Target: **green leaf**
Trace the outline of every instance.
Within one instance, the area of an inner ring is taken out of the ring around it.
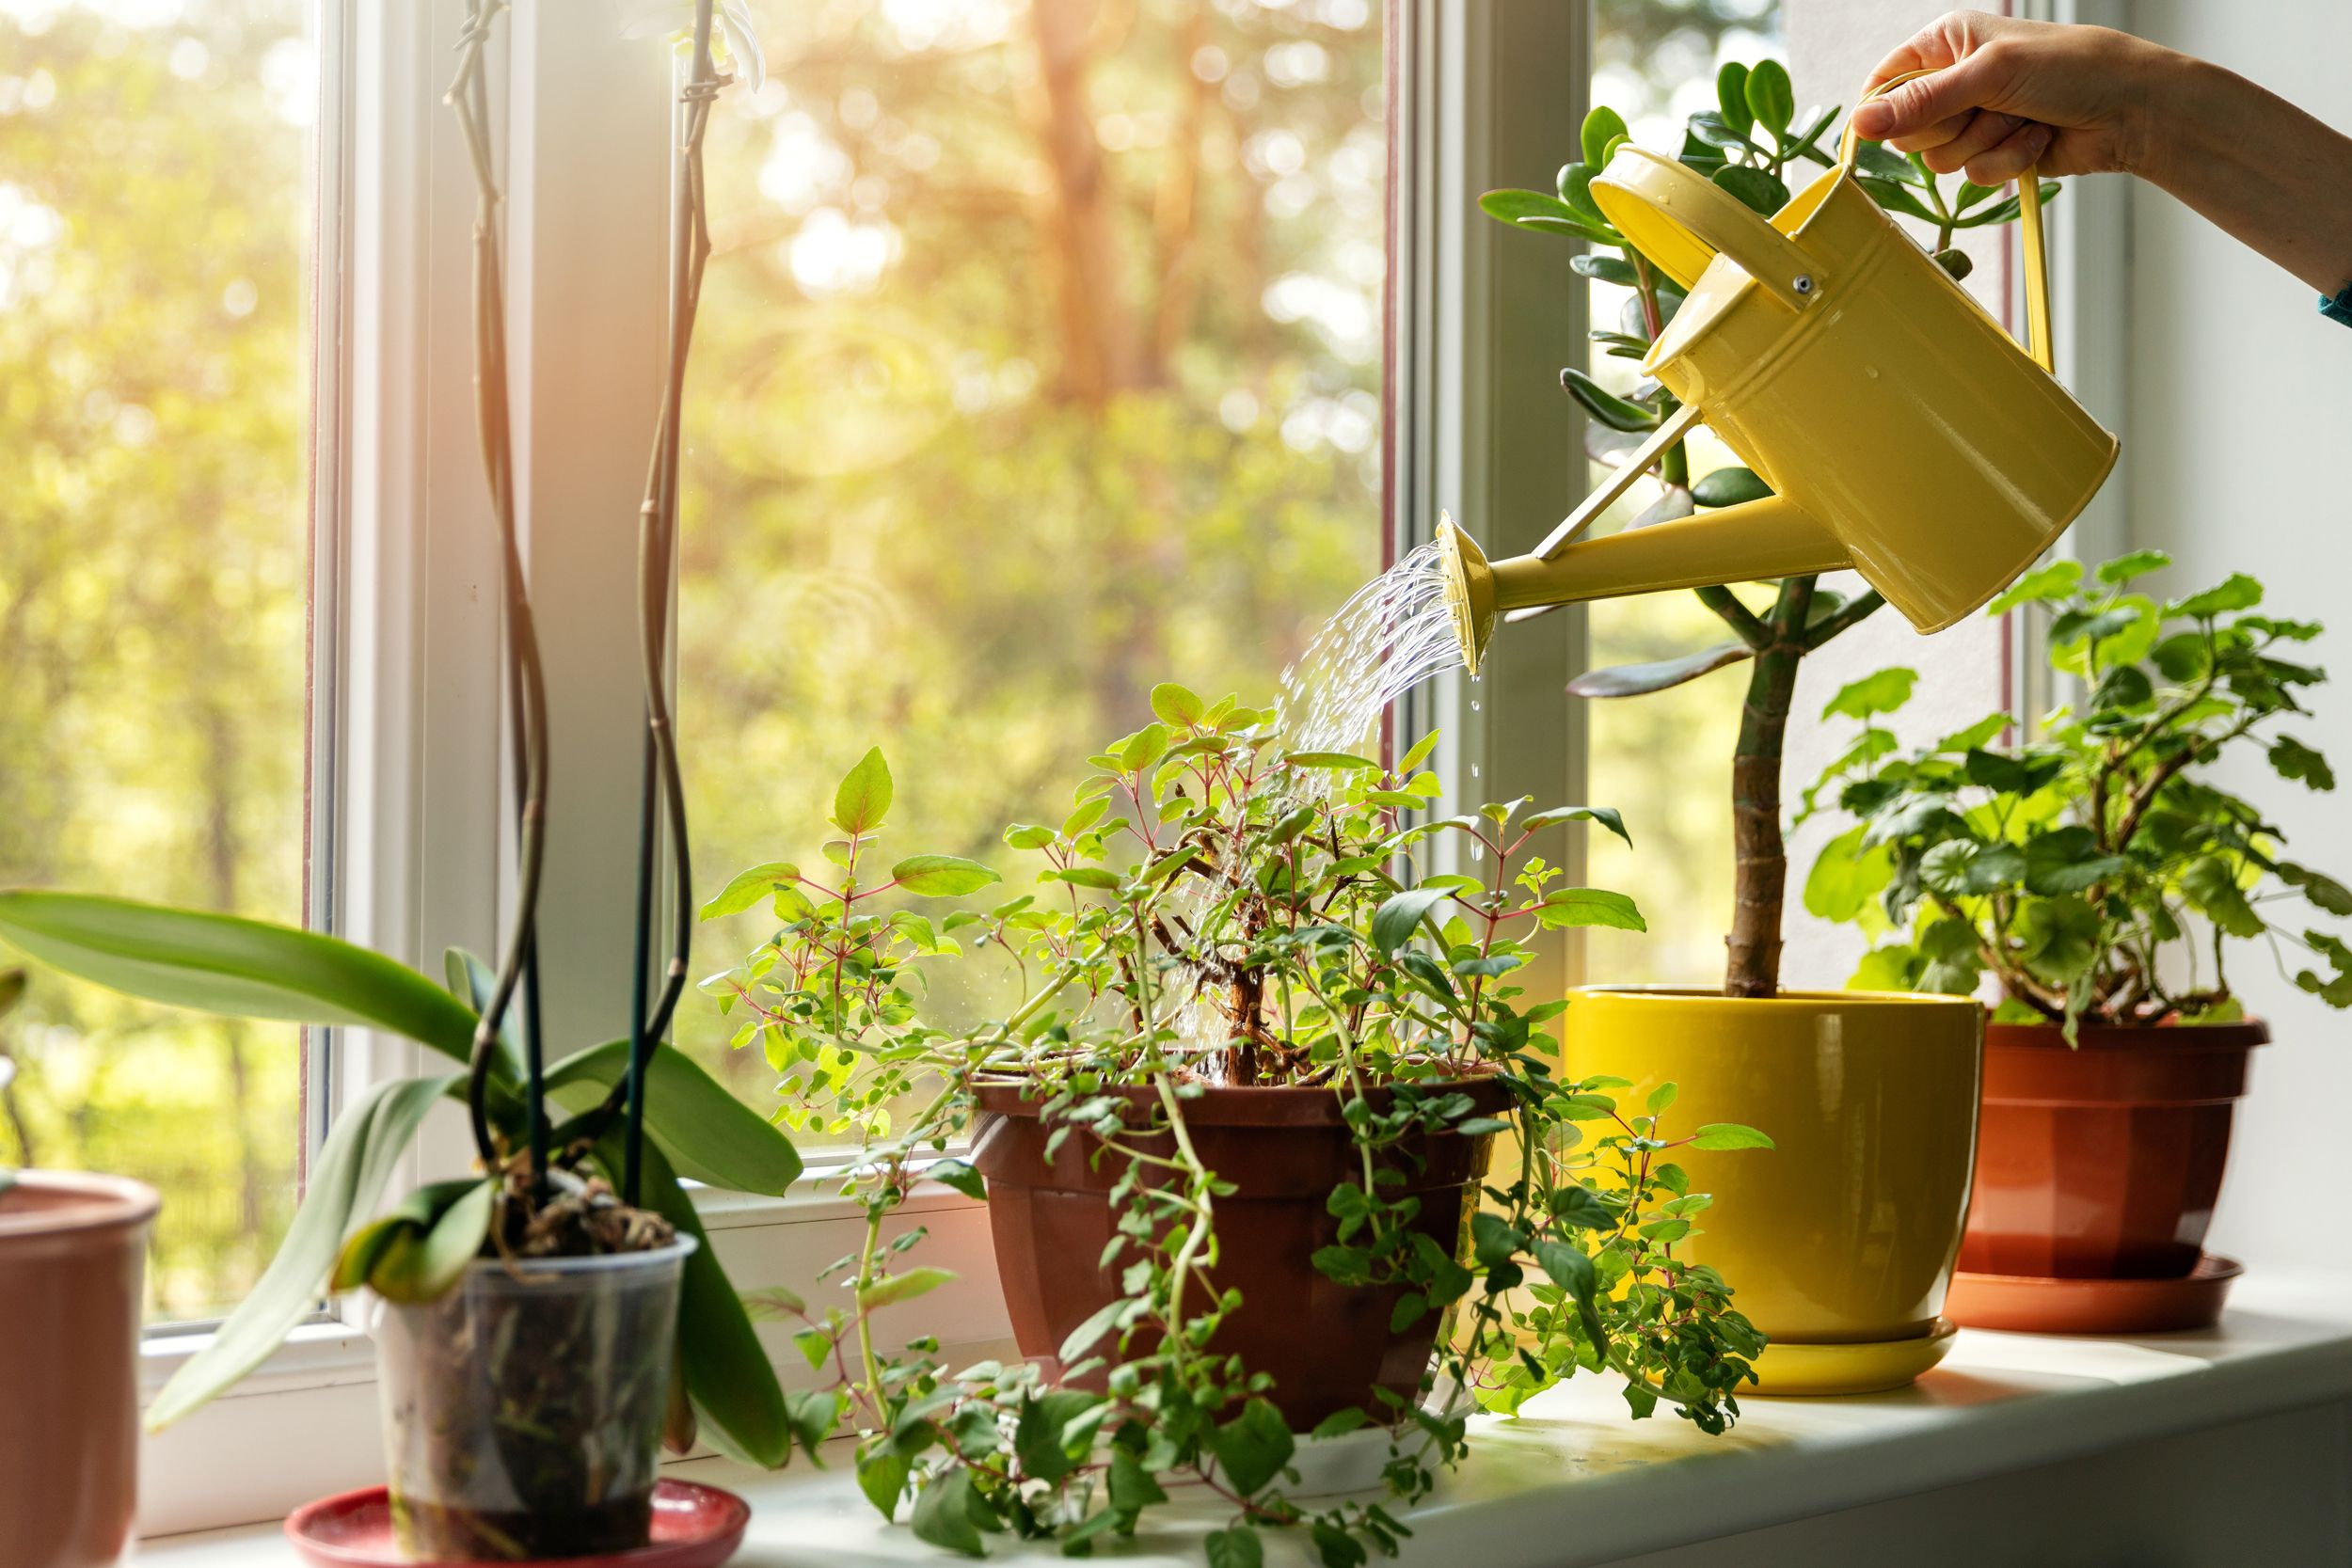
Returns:
[[[1629,135],[1628,124],[1618,111],[1600,104],[1589,110],[1581,126],[1580,142],[1582,161],[1596,168],[1603,166],[1610,147],[1618,139]]]
[[[1647,925],[1631,897],[1610,890],[1592,888],[1563,888],[1549,891],[1537,910],[1537,919],[1545,929],[1597,927],[1635,931],[1647,931]]]
[[[1084,1357],[1094,1345],[1113,1330],[1128,1304],[1123,1298],[1107,1304],[1093,1313],[1068,1336],[1059,1348],[1057,1359],[1066,1367]]]
[[[1963,281],[1973,273],[1975,262],[1967,253],[1955,246],[1933,251],[1931,258],[1956,282]]]
[[[1597,823],[1630,847],[1632,842],[1618,810],[1608,807],[1563,806],[1549,809],[1524,818],[1520,827],[1531,832],[1571,821],[1591,821]]]
[[[1362,1568],[1369,1559],[1366,1547],[1343,1526],[1325,1518],[1316,1518],[1310,1523],[1310,1533],[1322,1568]]]
[[[960,1159],[938,1160],[921,1172],[926,1179],[938,1181],[957,1192],[975,1200],[984,1200],[986,1196],[984,1180],[979,1172],[966,1161]]]
[[[2249,576],[2240,573],[2233,575],[2219,585],[2169,603],[2163,611],[2167,618],[2183,617],[2208,620],[2229,612],[2249,610],[2260,604],[2265,594],[2262,584]]]
[[[2021,214],[2020,198],[2012,196],[1992,207],[1980,209],[1958,220],[1955,228],[1967,229],[2000,225],[2013,221]],[[2062,188],[2058,181],[2044,181],[2037,188],[2045,206],[2058,197]]]
[[[1165,756],[1170,743],[1170,735],[1166,725],[1156,722],[1147,725],[1126,739],[1118,752],[1120,763],[1127,771],[1137,772],[1150,768]]]
[[[709,920],[738,913],[751,909],[783,889],[796,888],[801,878],[796,865],[789,863],[777,862],[764,863],[739,874],[700,909],[700,919]]]
[[[1728,467],[1711,470],[1692,486],[1692,499],[1700,506],[1714,508],[1725,507],[1770,497],[1775,493],[1754,471],[1742,467]]]
[[[1678,1097],[1678,1085],[1669,1082],[1653,1090],[1646,1100],[1646,1111],[1654,1117],[1672,1105]]]
[[[1754,649],[1744,641],[1730,641],[1672,659],[1588,671],[1573,678],[1566,686],[1568,694],[1587,699],[1607,699],[1644,695],[1676,687],[1754,657]]]
[[[1143,1509],[1168,1500],[1168,1495],[1136,1454],[1124,1448],[1113,1448],[1110,1460],[1107,1485],[1110,1505],[1115,1511],[1131,1519]]]
[[[1847,989],[1865,991],[1905,991],[1915,989],[1920,961],[1915,950],[1904,944],[1897,943],[1872,949],[1863,956],[1854,974],[1847,983]]]
[[[488,964],[466,949],[453,946],[444,951],[444,971],[448,991],[479,1017],[494,992],[498,976]],[[500,1022],[500,1047],[504,1058],[503,1068],[510,1080],[520,1082],[525,1073],[525,1059],[521,1035],[521,1007],[509,1006]]]
[[[895,1520],[897,1504],[904,1492],[913,1468],[913,1460],[887,1448],[876,1447],[860,1452],[855,1463],[857,1482],[862,1493],[886,1521]]]
[[[974,1517],[974,1475],[968,1468],[955,1466],[932,1475],[917,1495],[910,1522],[914,1537],[930,1544],[976,1558],[985,1556],[985,1545]]]
[[[345,1243],[329,1278],[329,1289],[341,1291],[367,1286],[388,1300],[408,1303],[432,1301],[445,1294],[482,1250],[495,1210],[497,1183],[478,1178],[431,1183],[415,1190],[382,1218],[356,1231]]]
[[[1183,686],[1169,681],[1152,687],[1150,696],[1152,709],[1158,718],[1174,728],[1188,728],[1199,724],[1206,713],[1205,705],[1197,695]]]
[[[1697,1149],[1715,1151],[1777,1148],[1772,1139],[1758,1130],[1740,1124],[1724,1122],[1702,1125],[1689,1145]]]
[[[697,1212],[657,1141],[649,1140],[643,1151],[642,1196],[644,1203],[699,1243],[684,1261],[675,1339],[688,1392],[699,1418],[701,1435],[722,1453],[765,1469],[787,1464],[794,1442],[790,1416],[774,1370],[743,1303],[720,1264]],[[608,1129],[596,1145],[596,1157],[611,1176],[618,1176],[623,1156],[623,1132]]]
[[[2145,549],[2130,552],[2104,562],[2096,568],[2095,575],[2100,582],[2113,586],[2120,586],[2150,573],[2171,565],[2171,558],[2162,550]]]
[[[2296,863],[2280,862],[2275,870],[2282,881],[2300,890],[2312,905],[2325,912],[2340,916],[2352,915],[2352,889],[2333,879]]]
[[[813,1463],[821,1463],[821,1446],[833,1433],[839,1420],[846,1395],[839,1390],[821,1388],[792,1390],[786,1394],[787,1419],[793,1438]]]
[[[1858,182],[1878,205],[1883,209],[1931,223],[1940,222],[1931,208],[1918,198],[1906,183],[1873,174],[1861,174],[1856,177]]]
[[[1302,751],[1286,752],[1281,760],[1290,766],[1328,770],[1377,770],[1380,766],[1376,761],[1350,753],[1327,751]]]
[[[1376,911],[1371,923],[1370,933],[1375,947],[1384,956],[1391,955],[1411,940],[1422,917],[1449,896],[1448,889],[1419,887],[1393,894]]]
[[[423,1043],[461,1062],[469,1061],[477,1016],[440,987],[393,959],[334,938],[272,923],[98,895],[22,890],[0,893],[0,936],[29,957],[61,972],[143,999],[224,1016],[389,1030]]]
[[[2079,589],[2083,575],[2082,562],[2072,560],[2058,560],[2026,573],[2014,584],[1989,604],[1985,612],[1989,615],[2000,615],[2029,602],[2055,602],[2071,596]]]
[[[1619,244],[1622,238],[1612,229],[1598,227],[1579,216],[1566,203],[1547,193],[1515,189],[1489,192],[1480,198],[1479,206],[1488,216],[1508,223],[1602,244]]]
[[[1728,61],[1720,70],[1717,76],[1717,100],[1719,112],[1724,123],[1732,129],[1744,134],[1752,128],[1755,117],[1747,100],[1745,90],[1750,71],[1745,64],[1738,61]]]
[[[353,1221],[373,1209],[434,1101],[464,1082],[461,1074],[388,1082],[368,1090],[337,1118],[307,1177],[306,1190],[283,1240],[261,1279],[203,1347],[178,1370],[146,1411],[147,1431],[158,1432],[208,1402],[263,1362],[315,1307]]]
[[[904,889],[918,895],[937,897],[963,896],[1000,880],[998,873],[981,863],[956,856],[925,854],[901,859],[892,869],[892,878]]]
[[[1570,258],[1570,268],[1581,276],[1623,287],[1631,288],[1638,286],[1639,275],[1631,263],[1615,255],[1583,254]]]
[[[2024,846],[2025,883],[2029,892],[2044,895],[2079,894],[2124,869],[2126,863],[2121,856],[2100,853],[2094,833],[2086,826],[2071,825],[2035,835]]]
[[[2070,895],[2028,901],[2020,911],[2016,920],[2019,957],[2030,974],[2055,986],[2070,986],[2085,978],[2102,952],[2102,926],[2097,912],[2079,896]]]
[[[951,1270],[921,1265],[894,1275],[871,1281],[854,1293],[860,1310],[869,1311],[925,1294],[957,1277]]]
[[[1899,710],[1909,701],[1917,679],[1917,672],[1904,668],[1888,668],[1844,686],[1822,710],[1822,718],[1842,716],[1867,721],[1871,716]]]
[[[2236,866],[2220,856],[2204,856],[2191,862],[2181,873],[2180,884],[2188,900],[2225,934],[2242,938],[2261,937],[2267,927],[2247,898]]]
[[[841,781],[835,794],[833,821],[843,832],[854,835],[871,832],[882,824],[894,799],[894,785],[888,766],[879,746],[870,750]]]
[[[1793,119],[1795,111],[1792,84],[1786,67],[1776,60],[1765,59],[1750,68],[1743,89],[1746,102],[1756,119],[1775,133],[1786,132]]]
[[[1660,414],[1651,407],[1620,397],[1609,391],[1585,372],[1570,367],[1562,372],[1563,384],[1579,404],[1594,418],[1613,429],[1630,433],[1650,431],[1660,422]]]
[[[1867,825],[1857,825],[1825,845],[1806,879],[1804,893],[1804,909],[1819,917],[1839,923],[1853,921],[1893,877],[1893,860],[1890,851],[1882,846],[1864,848],[1863,842]]]
[[[1278,1477],[1293,1457],[1295,1442],[1279,1412],[1265,1399],[1252,1397],[1238,1417],[1203,1433],[1203,1445],[1216,1456],[1227,1485],[1245,1498],[1253,1497]]]
[[[1054,830],[1048,826],[1030,824],[1014,824],[1006,828],[1002,835],[1003,841],[1009,847],[1020,850],[1027,850],[1041,847],[1052,843],[1056,836]]]
[[[2312,790],[2326,792],[2335,788],[2335,776],[2323,754],[2292,736],[2280,736],[2269,749],[2266,755],[2275,771],[2283,778],[2301,781]]]
[[[1770,218],[1788,203],[1789,192],[1782,182],[1763,169],[1747,166],[1729,164],[1712,173],[1713,183],[1727,191],[1758,214]]]
[[[680,1175],[718,1188],[773,1196],[783,1196],[802,1170],[802,1160],[787,1136],[758,1112],[714,1081],[703,1068],[671,1045],[657,1045],[648,1060],[644,1128]],[[630,1042],[616,1039],[566,1057],[548,1069],[548,1098],[575,1114],[585,1113],[605,1100],[626,1074]]]
[[[1101,866],[1076,865],[1045,875],[1072,885],[1103,891],[1117,891],[1121,885],[1120,878],[1114,872]]]
[[[1257,1532],[1247,1524],[1236,1523],[1205,1537],[1204,1548],[1209,1568],[1263,1568],[1263,1546]]]

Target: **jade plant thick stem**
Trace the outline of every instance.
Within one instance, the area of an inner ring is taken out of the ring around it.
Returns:
[[[1771,997],[1778,989],[1788,866],[1780,790],[1786,734],[1802,660],[1882,607],[1875,590],[1849,599],[1805,576],[1778,582],[1770,610],[1757,611],[1728,586],[1692,591],[1733,634],[1730,640],[1674,659],[1589,672],[1567,686],[1579,697],[1621,698],[1668,689],[1738,662],[1751,663],[1733,761],[1735,891],[1724,990],[1731,996]],[[1522,190],[1492,191],[1480,203],[1496,219],[1583,241],[1595,249],[1570,259],[1577,275],[1630,290],[1618,323],[1589,333],[1609,356],[1642,360],[1682,303],[1685,292],[1611,224],[1590,193],[1591,181],[1629,135],[1621,114],[1599,106],[1581,129],[1581,158],[1561,169],[1556,195]],[[1793,166],[1834,164],[1836,108],[1796,112],[1788,72],[1775,62],[1724,65],[1717,80],[1718,107],[1690,116],[1678,159],[1768,217],[1788,202],[1785,180]],[[1957,231],[2003,223],[2016,216],[2019,202],[1963,180],[1948,193],[1917,157],[1906,159],[1867,141],[1858,149],[1857,179],[1881,206],[1932,227],[1935,259],[1957,279],[1966,277],[1969,259],[1950,245]],[[1561,382],[1588,416],[1587,451],[1596,461],[1617,463],[1680,406],[1672,394],[1649,380],[1621,397],[1580,368],[1563,371]],[[1658,461],[1661,498],[1629,526],[1640,527],[1772,494],[1762,480],[1746,467],[1726,466],[1692,481],[1686,443],[1677,442]]]

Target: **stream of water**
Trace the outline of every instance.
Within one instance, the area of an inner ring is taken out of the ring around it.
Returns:
[[[1462,666],[1463,660],[1445,597],[1445,579],[1438,547],[1432,543],[1414,549],[1354,594],[1325,625],[1279,678],[1277,721],[1284,750],[1377,754],[1377,728],[1390,705],[1422,682]],[[1175,1023],[1183,1046],[1201,1054],[1204,1072],[1214,1081],[1224,1077],[1224,1044],[1232,1035],[1232,1019],[1213,998],[1196,993],[1180,1010]],[[1216,878],[1197,879],[1199,894],[1180,901],[1178,913],[1187,927],[1198,928],[1212,886],[1224,884],[1237,866],[1225,865]],[[1308,788],[1328,788],[1342,774],[1319,769],[1307,773]]]

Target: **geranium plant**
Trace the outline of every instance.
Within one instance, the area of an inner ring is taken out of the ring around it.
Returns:
[[[1731,632],[1730,640],[1676,658],[1588,672],[1568,683],[1571,693],[1589,698],[1624,698],[1665,690],[1741,662],[1751,664],[1733,757],[1735,900],[1727,944],[1726,995],[1770,997],[1778,991],[1787,864],[1781,780],[1786,734],[1802,660],[1882,608],[1874,589],[1848,598],[1804,575],[1777,582],[1769,609],[1755,609],[1729,586],[1692,590]],[[1591,182],[1629,135],[1624,117],[1604,105],[1592,110],[1581,129],[1581,157],[1560,169],[1556,194],[1520,190],[1488,192],[1481,206],[1497,220],[1584,242],[1592,248],[1568,262],[1577,274],[1630,290],[1618,321],[1589,332],[1609,356],[1641,361],[1675,315],[1685,292],[1610,222],[1591,194]],[[1798,112],[1788,70],[1771,60],[1724,66],[1716,82],[1718,106],[1690,115],[1677,160],[1768,217],[1790,201],[1788,181],[1809,165],[1825,167],[1836,162],[1836,107]],[[1857,145],[1856,178],[1879,205],[1931,228],[1934,258],[1956,280],[1967,277],[1969,259],[1952,244],[1960,231],[2007,223],[2018,215],[2019,199],[1961,179],[1947,185],[1915,154],[1905,158],[1867,140]],[[1587,416],[1586,449],[1594,460],[1616,466],[1680,406],[1670,391],[1646,379],[1622,396],[1575,366],[1561,380]],[[1770,495],[1769,485],[1746,467],[1724,467],[1693,479],[1687,442],[1676,442],[1658,460],[1659,499],[1629,526],[1636,528]],[[2044,182],[2045,201],[2059,187]]]
[[[2006,711],[1910,752],[1883,721],[1909,700],[1915,672],[1889,668],[1846,687],[1826,711],[1861,721],[1858,736],[1806,796],[1806,810],[1834,804],[1860,820],[1825,847],[1806,883],[1812,911],[1888,936],[1863,959],[1856,986],[1968,993],[1987,975],[1999,987],[2003,1021],[2124,1025],[2229,1021],[2241,1015],[2226,965],[2233,942],[2264,942],[2302,988],[2339,1008],[2352,1004],[2352,949],[2307,914],[2352,915],[2352,889],[2285,856],[2284,835],[2253,803],[2214,782],[2223,758],[2259,752],[2282,780],[2318,791],[2335,787],[2326,757],[2289,732],[2325,672],[2296,657],[2320,626],[2260,613],[2264,588],[2247,575],[2164,602],[2135,586],[2169,560],[2143,550],[2087,570],[2078,562],[2058,561],[2030,573],[1988,608],[1993,615],[2018,610],[2045,618],[2050,664],[2081,693],[2028,733]]]
[[[836,794],[827,867],[764,864],[740,876],[704,910],[712,917],[767,905],[781,925],[739,967],[706,982],[781,1075],[782,1118],[856,1133],[864,1148],[845,1187],[865,1204],[866,1243],[826,1291],[770,1300],[829,1384],[795,1399],[810,1444],[841,1425],[857,1433],[860,1484],[886,1515],[906,1502],[922,1539],[977,1555],[991,1530],[1084,1542],[1128,1531],[1179,1482],[1206,1487],[1232,1504],[1232,1522],[1209,1541],[1212,1562],[1255,1563],[1261,1526],[1301,1525],[1332,1565],[1391,1547],[1406,1528],[1384,1503],[1315,1508],[1284,1496],[1297,1438],[1267,1393],[1279,1369],[1244,1365],[1218,1335],[1248,1306],[1217,1272],[1250,1238],[1221,1231],[1217,1205],[1233,1188],[1196,1152],[1196,1108],[1210,1086],[1302,1085],[1332,1096],[1354,1148],[1328,1192],[1329,1234],[1311,1262],[1333,1282],[1385,1293],[1394,1332],[1437,1329],[1428,1370],[1407,1396],[1382,1390],[1321,1422],[1326,1435],[1374,1423],[1390,1428],[1389,1488],[1410,1501],[1464,1449],[1474,1409],[1508,1410],[1574,1370],[1613,1368],[1637,1416],[1663,1398],[1708,1432],[1728,1426],[1758,1340],[1715,1274],[1677,1255],[1707,1203],[1671,1159],[1675,1147],[1764,1148],[1766,1137],[1741,1126],[1670,1127],[1671,1086],[1624,1107],[1621,1079],[1562,1080],[1546,1025],[1566,1004],[1528,999],[1514,982],[1534,929],[1598,924],[1643,928],[1629,899],[1574,886],[1524,848],[1540,827],[1574,817],[1625,833],[1615,812],[1580,806],[1525,816],[1519,802],[1424,821],[1438,790],[1418,745],[1391,767],[1345,753],[1284,751],[1269,713],[1164,685],[1152,692],[1157,721],[1096,754],[1065,820],[1009,828],[1006,844],[1037,858],[1036,890],[935,917],[905,899],[977,893],[997,877],[976,863],[929,854],[883,863],[874,837],[894,789],[879,751],[852,768]],[[929,1339],[885,1354],[873,1312],[943,1282],[883,1227],[923,1177],[981,1194],[974,1166],[940,1155],[988,1095],[1011,1088],[1116,1181],[1117,1232],[1098,1262],[1106,1300],[1059,1348],[1057,1381],[1030,1365],[945,1366]],[[1430,1226],[1401,1189],[1416,1153],[1442,1138],[1492,1140],[1495,1152],[1470,1225]],[[1020,998],[983,1026],[946,1030],[924,1021],[927,971],[977,960],[1000,964]],[[1470,847],[1476,875],[1422,873],[1418,863],[1445,837]]]

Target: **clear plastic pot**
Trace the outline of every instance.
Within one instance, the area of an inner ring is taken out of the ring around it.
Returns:
[[[658,1251],[585,1258],[476,1262],[446,1297],[421,1305],[383,1302],[376,1334],[390,1501],[403,1549],[426,1560],[515,1560],[590,1555],[644,1546],[648,1540],[658,1452],[667,1405],[681,1268],[697,1243],[685,1236]]]

